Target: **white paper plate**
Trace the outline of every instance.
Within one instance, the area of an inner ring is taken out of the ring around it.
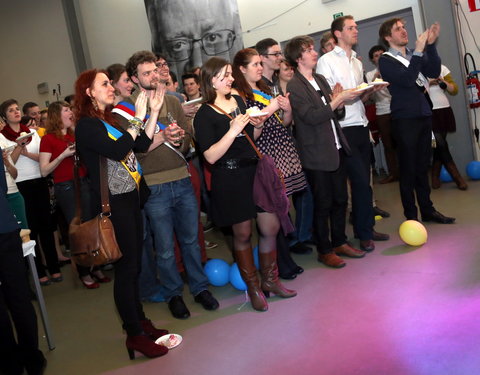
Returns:
[[[381,85],[388,85],[389,83],[390,82],[382,81],[372,81],[374,82],[370,82],[369,85],[374,85],[372,86]]]
[[[155,341],[156,344],[166,346],[168,349],[172,349],[178,346],[183,340],[182,336],[178,334],[174,334],[170,333],[163,336],[162,336]]]
[[[355,92],[361,92],[369,89],[373,87],[373,85],[369,84],[368,86],[358,89],[356,88],[352,90]]]
[[[268,112],[256,112],[248,115],[251,117],[259,117],[263,116],[268,115]]]
[[[203,97],[202,97],[188,101],[184,102],[183,105],[186,105],[195,104],[199,103],[203,101]]]
[[[33,134],[35,133],[31,132],[25,135],[21,136],[19,136],[16,140],[16,141],[20,141],[22,140],[30,137],[34,135]]]

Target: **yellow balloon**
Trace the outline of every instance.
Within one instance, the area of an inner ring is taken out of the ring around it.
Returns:
[[[413,246],[419,246],[424,244],[427,240],[428,236],[426,228],[419,222],[415,220],[407,220],[402,223],[399,228],[399,234],[401,239],[407,244]]]

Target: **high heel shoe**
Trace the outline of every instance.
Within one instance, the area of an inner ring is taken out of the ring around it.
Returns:
[[[148,335],[148,336],[154,340],[155,340],[169,333],[169,331],[165,329],[158,329],[154,327],[152,323],[149,319],[145,319],[140,321],[143,332]]]
[[[99,283],[107,283],[112,281],[111,278],[108,277],[104,275],[103,277],[100,277],[96,275],[93,273],[91,273],[92,278],[98,282]]]
[[[131,360],[135,359],[135,351],[139,352],[146,356],[146,357],[153,358],[162,356],[168,353],[168,348],[162,345],[158,345],[147,336],[145,335],[137,335],[135,336],[128,336],[126,340],[126,345],[129,356]]]
[[[91,281],[86,281],[82,279],[80,279],[80,280],[84,286],[88,289],[96,289],[100,287],[100,284],[94,281],[90,282]]]

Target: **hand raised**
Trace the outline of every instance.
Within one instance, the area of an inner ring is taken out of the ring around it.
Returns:
[[[148,97],[149,101],[149,105],[151,112],[159,112],[163,104],[166,90],[166,86],[163,84],[159,83],[156,88],[155,90],[151,90]]]
[[[425,48],[426,43],[429,37],[429,29],[428,29],[421,34],[420,34],[416,41],[415,46],[415,51],[419,52],[423,52]]]
[[[236,135],[240,134],[248,123],[250,122],[250,118],[248,114],[240,114],[230,121],[230,125],[231,129],[235,131]]]
[[[440,31],[440,26],[438,22],[436,22],[430,26],[429,31],[427,44],[434,44],[437,39],[439,35]]]
[[[284,96],[278,96],[277,98],[280,108],[281,109],[288,112],[289,111],[291,110],[290,100],[289,99],[290,93],[288,93]]]
[[[147,111],[147,94],[145,90],[141,89],[141,91],[136,100],[135,105],[135,117],[136,117],[142,121],[143,121],[146,115]]]

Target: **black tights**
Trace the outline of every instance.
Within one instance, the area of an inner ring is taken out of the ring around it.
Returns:
[[[259,252],[264,253],[268,253],[276,250],[276,237],[280,227],[280,223],[276,214],[265,212],[257,213],[257,224],[259,228]],[[233,244],[235,250],[244,250],[251,249],[252,220],[246,220],[246,221],[232,225],[233,235]]]
[[[434,148],[433,155],[433,161],[440,161],[443,165],[453,161],[453,158],[449,150],[449,147],[446,139],[447,135],[447,132],[434,132],[435,139],[436,143],[436,147]]]

